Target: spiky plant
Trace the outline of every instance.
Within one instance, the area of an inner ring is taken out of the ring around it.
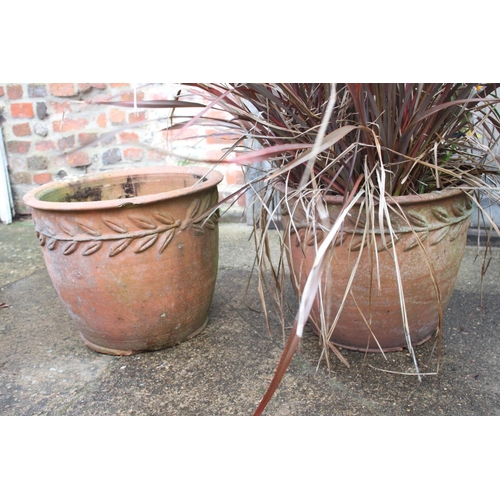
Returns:
[[[385,199],[408,194],[422,194],[453,187],[460,187],[476,198],[481,194],[498,203],[499,162],[494,150],[499,138],[500,123],[495,92],[500,84],[404,83],[367,83],[325,84],[321,83],[237,84],[194,84],[210,100],[235,117],[232,126],[238,124],[244,136],[257,140],[263,148],[259,151],[241,154],[237,160],[241,163],[251,163],[267,158],[273,167],[264,177],[272,190],[272,181],[283,181],[289,191],[315,201],[315,207],[308,209],[311,214],[311,224],[320,224],[327,235],[320,246],[317,241],[318,254],[304,289],[292,331],[273,380],[256,413],[261,413],[279,384],[295,351],[311,307],[319,289],[324,258],[329,244],[335,240],[342,224],[342,217],[330,225],[321,200],[326,194],[341,195],[344,199],[343,215],[360,199],[375,200],[371,204],[362,202],[367,235],[375,230],[373,219],[368,212],[384,205]],[[259,226],[263,231],[259,244],[263,247],[267,244],[266,231],[269,212],[265,205]],[[325,350],[329,345],[342,360],[341,355],[329,341],[328,334],[321,332]],[[277,271],[273,273],[278,291],[284,286]],[[416,374],[421,377],[410,341],[408,347],[413,355]],[[379,218],[379,224],[390,223],[388,216]],[[261,257],[261,269],[267,266]],[[282,293],[276,295],[281,301]],[[267,255],[259,250],[258,255]]]
[[[248,136],[257,139],[265,149],[260,155],[272,155],[275,171],[289,171],[286,182],[293,187],[303,186],[305,171],[309,181],[328,193],[344,195],[352,190],[361,176],[368,170],[372,176],[364,182],[373,181],[377,167],[387,171],[385,193],[392,196],[429,192],[435,189],[466,184],[470,181],[475,187],[477,178],[490,174],[496,175],[497,166],[487,148],[497,141],[500,122],[498,113],[492,104],[491,94],[497,89],[498,84],[396,84],[330,84],[286,83],[280,84],[234,84],[230,85],[196,84],[208,96],[220,99],[218,105],[231,113]],[[305,162],[291,169],[287,168],[297,158],[297,151],[310,149],[317,140],[322,123],[324,140],[311,171],[307,171]],[[333,105],[328,118],[323,124],[328,104]],[[478,134],[483,135],[487,141],[479,141]]]

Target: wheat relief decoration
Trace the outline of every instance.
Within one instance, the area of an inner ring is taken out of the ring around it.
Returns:
[[[105,216],[101,218],[103,226],[96,228],[87,221],[81,220],[75,217],[70,220],[48,223],[37,219],[35,228],[41,245],[52,251],[59,247],[64,255],[69,255],[79,250],[83,256],[90,256],[103,248],[104,242],[111,242],[108,252],[108,257],[114,257],[129,248],[135,253],[142,253],[155,245],[159,254],[163,253],[173,239],[176,233],[190,227],[196,235],[203,235],[206,229],[213,230],[218,222],[218,212],[214,212],[208,219],[201,215],[209,209],[211,197],[206,197],[202,200],[196,199],[191,203],[183,220],[177,219],[168,212],[157,210],[147,215],[135,216],[130,215],[119,219],[112,219]]]

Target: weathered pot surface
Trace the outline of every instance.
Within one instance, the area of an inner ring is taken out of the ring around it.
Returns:
[[[25,196],[24,201],[32,210],[32,216],[52,283],[76,324],[85,344],[98,352],[120,355],[159,349],[177,344],[200,333],[206,325],[215,285],[218,265],[218,238],[217,211],[208,218],[200,217],[218,201],[217,185],[223,178],[219,172],[193,167],[148,168],[144,167],[83,176],[75,180],[52,182],[36,188]]]
[[[440,315],[438,292],[442,310],[446,307],[453,290],[465,249],[467,233],[471,218],[472,204],[468,196],[457,188],[425,195],[397,196],[391,206],[391,224],[396,234],[395,245],[391,244],[391,238],[386,224],[384,228],[385,246],[378,224],[369,238],[363,240],[364,214],[359,215],[359,204],[347,215],[342,233],[330,250],[330,255],[323,273],[321,289],[322,304],[317,298],[309,316],[315,331],[330,331],[330,341],[337,346],[360,351],[386,351],[399,350],[408,346],[404,332],[394,255],[394,251],[399,265],[412,346],[426,342],[438,328]],[[313,231],[299,205],[293,211],[294,201],[293,194],[289,194],[289,205],[293,220],[293,228],[290,224],[290,214],[284,209],[285,230],[289,236],[288,256],[294,286],[300,296],[316,255],[315,246],[321,243],[325,233],[319,229]],[[331,222],[337,218],[342,206],[342,197],[325,196]],[[358,267],[349,293],[333,330],[331,330],[341,306],[350,277],[357,263]],[[280,191],[285,192],[284,185],[277,185]]]

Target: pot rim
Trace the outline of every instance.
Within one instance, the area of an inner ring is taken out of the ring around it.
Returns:
[[[401,205],[430,202],[434,200],[456,196],[460,194],[464,194],[468,186],[463,186],[463,189],[459,187],[448,187],[441,190],[435,190],[431,192],[422,194],[417,194],[387,197],[386,202],[390,205],[396,202]],[[276,188],[281,194],[286,194],[291,198],[295,197],[300,190],[298,189],[287,187],[283,181],[279,181],[274,184]],[[327,203],[334,204],[342,204],[344,201],[344,197],[340,195],[324,195],[323,198]],[[359,205],[365,198],[360,198],[355,205]]]
[[[203,167],[194,167],[164,166],[162,167],[144,167],[124,168],[117,170],[87,174],[79,177],[73,177],[47,183],[33,189],[23,197],[23,202],[28,206],[39,210],[56,211],[76,211],[99,210],[110,208],[117,208],[134,205],[144,205],[199,192],[217,185],[223,180],[223,175],[219,171]],[[40,199],[44,194],[54,190],[66,188],[71,184],[83,183],[87,181],[101,180],[110,180],[137,175],[145,176],[154,174],[190,174],[201,178],[205,176],[206,180],[198,185],[161,193],[125,198],[120,198],[108,200],[75,202],[62,202],[44,201]]]

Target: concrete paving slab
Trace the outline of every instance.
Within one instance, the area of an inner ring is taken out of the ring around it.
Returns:
[[[270,381],[280,357],[283,341],[276,318],[272,316],[273,336],[267,331],[258,296],[256,279],[249,282],[253,260],[253,246],[250,226],[233,223],[220,224],[220,262],[218,279],[209,324],[200,336],[173,348],[126,357],[114,357],[96,353],[85,347],[50,282],[32,226],[25,222],[0,227],[0,247],[3,255],[0,277],[0,302],[11,306],[0,310],[0,415],[26,416],[35,415],[252,415]],[[316,336],[309,330],[281,385],[266,410],[265,415],[311,415],[326,416],[377,415],[395,416],[406,415],[500,415],[500,249],[493,247],[488,273],[484,281],[481,307],[480,279],[481,259],[476,257],[477,248],[470,246],[467,250],[455,291],[445,314],[442,356],[438,375],[423,376],[422,383],[408,373],[414,368],[406,351],[382,355],[343,351],[351,366],[347,368],[334,357],[330,373],[323,362],[318,366],[320,350]],[[435,372],[435,343],[431,341],[416,349],[421,371]],[[290,289],[287,296],[293,305],[295,299]]]

